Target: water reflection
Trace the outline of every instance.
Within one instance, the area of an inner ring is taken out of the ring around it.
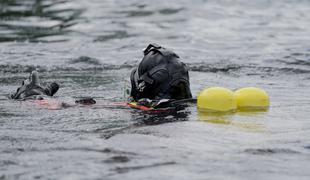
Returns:
[[[227,125],[239,128],[244,130],[257,131],[261,131],[265,130],[265,128],[263,124],[259,122],[252,120],[256,117],[258,117],[265,114],[268,111],[253,111],[255,112],[245,111],[233,113],[217,113],[199,112],[198,110],[198,119],[201,121],[214,124],[223,125]]]
[[[15,41],[27,41],[34,42],[41,41],[39,42],[54,41],[63,41],[67,40],[63,38],[59,39],[51,39],[49,40],[43,39],[47,37],[63,35],[70,32],[69,26],[70,27],[76,24],[80,16],[83,11],[81,8],[68,8],[68,1],[64,0],[60,1],[54,0],[0,0],[0,42]]]
[[[133,133],[137,133],[138,129],[139,128],[147,126],[158,125],[166,123],[178,122],[183,121],[187,121],[189,120],[188,116],[190,115],[190,111],[186,111],[186,110],[172,112],[162,113],[150,113],[139,110],[129,110],[131,111],[127,111],[124,113],[129,113],[131,114],[127,116],[129,116],[131,120],[127,122],[127,125],[113,123],[113,128],[109,127],[105,127],[102,129],[95,130],[99,132],[102,132],[101,137],[105,139],[108,139],[116,135],[120,134]],[[123,110],[128,109],[123,107],[122,111]]]
[[[198,111],[198,119],[205,122],[217,124],[232,124],[232,121],[231,116],[234,114],[232,113],[218,113],[206,112]]]
[[[133,113],[132,116],[132,120],[137,122],[138,125],[157,125],[165,123],[177,122],[182,121],[187,121],[189,120],[188,117],[190,115],[190,111],[182,110],[178,111],[173,111],[158,113],[157,114],[153,113],[148,113],[139,111],[137,116],[137,112]]]

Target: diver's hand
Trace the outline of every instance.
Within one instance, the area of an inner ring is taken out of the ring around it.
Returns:
[[[45,90],[46,95],[51,96],[52,96],[59,90],[59,86],[56,82],[52,82],[54,83],[49,84],[44,88]]]
[[[56,83],[52,83],[45,87],[42,87],[40,84],[39,76],[37,71],[32,71],[29,77],[29,79],[23,81],[21,87],[18,88],[16,92],[10,96],[13,99],[18,99],[22,100],[30,98],[37,95],[43,95],[52,96],[58,91],[59,87],[60,86]]]

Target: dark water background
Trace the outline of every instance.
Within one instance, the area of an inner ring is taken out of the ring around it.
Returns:
[[[309,103],[310,75],[310,0],[283,0],[279,1],[263,0],[248,1],[244,0],[175,0],[169,1],[107,0],[0,0],[0,179],[179,179],[255,179],[308,180],[310,176],[310,118]],[[271,109],[265,113],[242,113],[221,117],[211,117],[204,121],[198,114],[195,106],[188,107],[184,112],[164,117],[144,114],[133,110],[103,107],[79,107],[56,110],[48,110],[27,102],[19,102],[8,100],[7,95],[14,91],[33,69],[38,69],[43,82],[58,81],[62,87],[55,98],[70,102],[76,97],[91,96],[102,102],[118,102],[123,100],[124,81],[128,78],[131,68],[135,66],[142,57],[142,49],[151,41],[174,50],[190,68],[191,88],[194,95],[206,87],[221,86],[233,89],[249,86],[255,86],[265,89],[271,97]]]

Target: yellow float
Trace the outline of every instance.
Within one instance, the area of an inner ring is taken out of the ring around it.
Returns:
[[[212,87],[204,90],[198,95],[197,100],[197,107],[200,112],[233,112],[235,111],[237,106],[234,94],[231,90],[225,88],[219,87]]]
[[[236,91],[235,92],[234,94],[238,110],[244,110],[248,111],[257,110],[266,110],[269,108],[270,102],[268,94],[262,89],[254,87],[245,87],[247,88],[242,88]]]

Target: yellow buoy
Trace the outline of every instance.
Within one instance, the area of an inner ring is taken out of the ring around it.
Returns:
[[[263,90],[259,88],[253,87],[245,87],[247,88],[242,88],[238,90],[234,93],[237,104],[238,111],[239,110],[267,110],[269,106],[270,102],[269,101],[269,97],[267,93]]]
[[[199,111],[210,112],[231,112],[236,110],[236,103],[235,99],[234,94],[231,90],[225,88],[219,87],[212,87],[202,91],[198,96],[197,99],[197,106]]]

